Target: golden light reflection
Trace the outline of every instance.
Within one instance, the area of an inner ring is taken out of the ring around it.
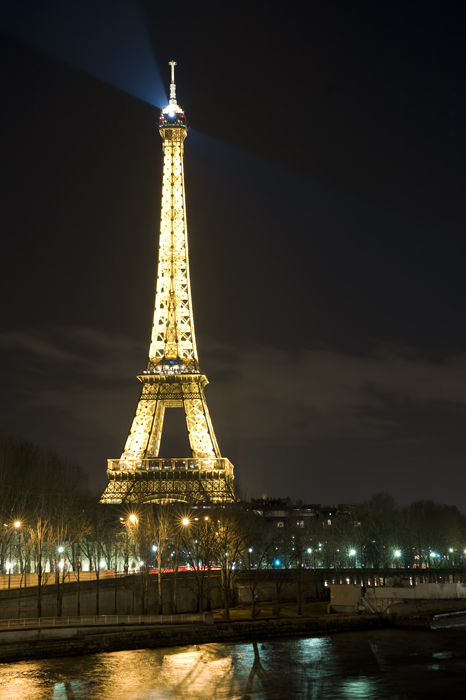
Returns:
[[[271,639],[258,642],[214,643],[197,646],[147,649],[48,659],[0,665],[0,700],[69,700],[193,700],[300,700],[304,698],[362,700],[379,700],[405,696],[398,685],[401,670],[407,698],[414,690],[417,698],[427,696],[432,684],[432,672],[438,673],[441,664],[431,664],[438,650],[438,638],[414,632],[408,636],[393,630],[372,630],[370,631],[301,639]],[[458,674],[458,685],[453,686],[451,696],[463,697],[462,655],[455,662],[452,650],[459,645],[456,636],[444,653],[451,652],[443,663],[452,665],[451,670]],[[414,665],[406,662],[415,643],[423,653]],[[382,666],[375,659],[372,647],[376,641],[383,662]],[[387,673],[387,668],[393,669],[395,674]]]

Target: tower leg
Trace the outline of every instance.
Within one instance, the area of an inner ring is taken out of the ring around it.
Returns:
[[[213,429],[208,410],[204,397],[202,399],[184,400],[184,407],[188,434],[193,457],[199,458],[212,457],[221,457]]]
[[[147,451],[147,457],[157,457],[159,454],[162,432],[165,414],[165,405],[159,401],[156,408],[154,420]]]

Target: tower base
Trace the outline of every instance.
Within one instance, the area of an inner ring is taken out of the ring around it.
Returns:
[[[233,488],[233,467],[227,459],[221,458],[213,459],[158,459],[134,461],[109,460],[107,475],[108,484],[99,502],[109,504],[186,502],[191,504],[212,503],[227,503],[236,501]]]

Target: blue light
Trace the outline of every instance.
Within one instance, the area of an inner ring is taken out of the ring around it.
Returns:
[[[275,560],[275,564],[276,566],[280,566],[280,560],[276,559],[278,560]]]
[[[55,0],[7,0],[0,5],[0,27],[37,47],[110,84],[149,103],[162,108],[168,101],[141,14],[136,0],[82,0],[72,3]]]

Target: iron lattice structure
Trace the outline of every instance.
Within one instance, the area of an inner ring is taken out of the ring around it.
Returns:
[[[159,129],[163,142],[163,180],[157,281],[153,327],[147,367],[138,377],[142,384],[142,390],[128,438],[120,459],[109,460],[107,472],[108,484],[101,498],[101,503],[138,503],[184,501],[191,503],[233,501],[233,465],[221,456],[204,395],[207,378],[200,371],[195,336],[190,283],[183,158],[187,130],[184,112],[177,104],[174,77],[175,62],[171,62],[170,102],[160,113]],[[159,451],[166,408],[184,408],[192,456],[188,458],[159,459]]]

